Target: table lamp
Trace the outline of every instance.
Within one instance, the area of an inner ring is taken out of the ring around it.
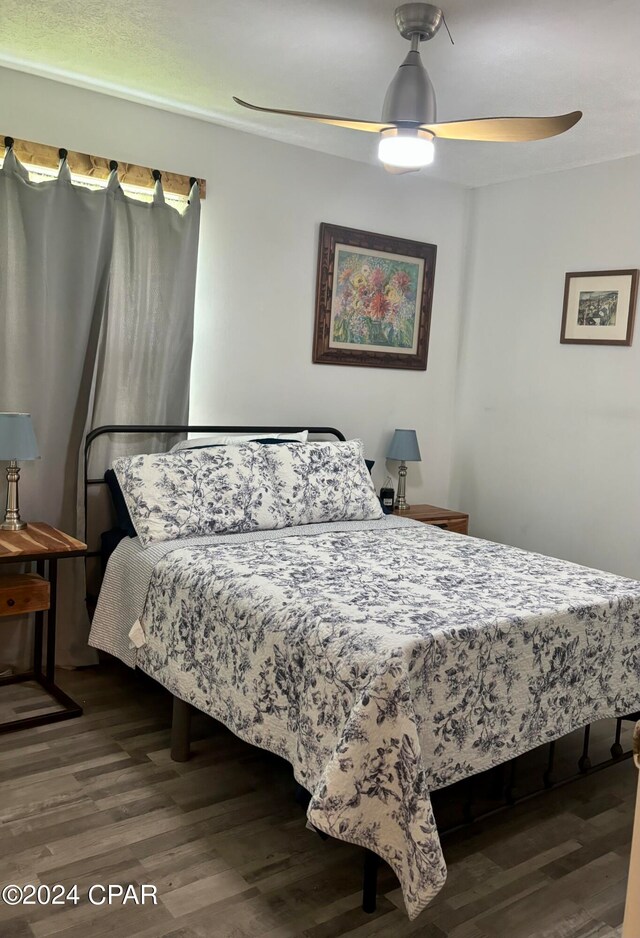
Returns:
[[[0,525],[0,529],[12,531],[23,530],[26,526],[26,522],[21,521],[19,510],[19,498],[18,487],[20,470],[17,464],[18,460],[31,460],[39,458],[38,450],[30,414],[18,413],[0,413],[0,461],[8,461],[7,474],[7,495],[4,522]]]
[[[396,429],[385,458],[400,461],[397,495],[394,508],[400,511],[404,511],[410,508],[406,501],[406,482],[407,470],[406,461],[421,461],[421,457],[415,430],[407,429]]]

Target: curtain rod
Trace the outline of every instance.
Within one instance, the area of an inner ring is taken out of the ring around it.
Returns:
[[[206,180],[119,161],[23,140],[6,135],[0,138],[6,147],[12,145],[16,155],[20,162],[51,169],[57,168],[64,152],[71,172],[78,175],[103,179],[108,177],[112,169],[117,169],[120,183],[153,189],[156,178],[161,177],[164,192],[188,196],[194,179],[198,182],[200,200],[206,199]]]

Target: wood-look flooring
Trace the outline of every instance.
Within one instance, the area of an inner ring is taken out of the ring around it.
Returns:
[[[1,938],[280,938],[335,938],[339,936],[391,938],[413,935],[434,938],[607,938],[620,935],[637,773],[628,761],[559,789],[449,838],[445,843],[449,880],[433,904],[413,923],[407,920],[397,883],[389,870],[381,872],[378,911],[370,916],[360,911],[361,851],[339,842],[323,841],[306,828],[303,813],[293,798],[293,780],[286,764],[239,741],[224,728],[198,716],[193,759],[185,764],[169,761],[170,698],[153,683],[118,665],[58,674],[61,686],[86,707],[82,718],[0,737],[0,886],[10,883],[78,884],[82,902],[65,908],[0,906]],[[159,899],[158,906],[91,906],[85,896],[92,883],[155,884]],[[38,709],[42,693],[23,685],[0,689],[0,711]]]

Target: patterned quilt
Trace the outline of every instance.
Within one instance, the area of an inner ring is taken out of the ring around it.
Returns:
[[[400,880],[409,916],[413,919],[445,884],[446,868],[430,801],[431,791],[488,768],[600,718],[625,714],[640,709],[640,583],[520,550],[415,524],[380,530],[336,531],[239,543],[176,547],[156,563],[141,620],[148,642],[138,653],[138,664],[171,691],[226,724],[237,736],[288,759],[298,780],[312,795],[307,815],[314,826],[334,837],[370,848],[390,864]]]

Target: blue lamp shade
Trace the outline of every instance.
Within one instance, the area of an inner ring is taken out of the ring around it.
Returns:
[[[0,460],[5,461],[15,460],[19,461],[39,459],[39,454],[30,414],[18,413],[0,413]]]
[[[396,429],[388,450],[386,456],[387,459],[402,461],[421,461],[421,457],[415,429]]]

